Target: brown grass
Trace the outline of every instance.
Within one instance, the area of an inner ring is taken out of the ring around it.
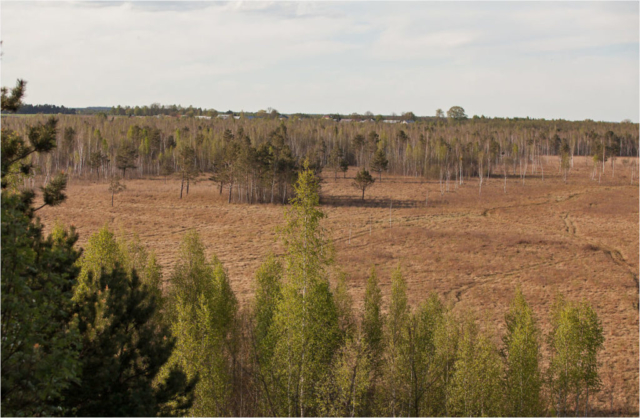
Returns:
[[[562,291],[571,300],[588,300],[594,305],[603,324],[606,339],[602,362],[604,390],[597,396],[600,411],[638,414],[638,240],[638,183],[630,184],[630,173],[619,162],[613,180],[609,163],[600,183],[590,180],[590,160],[577,157],[566,185],[558,172],[557,160],[549,158],[543,182],[539,174],[527,177],[524,186],[519,178],[509,178],[505,195],[502,178],[489,178],[479,195],[478,179],[472,178],[441,196],[438,181],[386,175],[368,191],[364,203],[350,184],[356,170],[352,168],[344,179],[333,180],[333,174],[326,173],[322,192],[323,208],[328,216],[325,223],[335,243],[337,265],[349,274],[352,293],[357,303],[362,299],[367,275],[372,265],[377,266],[384,297],[390,296],[390,272],[400,265],[407,281],[410,302],[417,306],[432,290],[453,304],[455,309],[470,309],[501,333],[504,315],[518,284],[535,310],[545,332],[548,328],[548,310],[555,294]],[[268,252],[282,252],[274,227],[283,223],[283,206],[228,204],[211,182],[204,181],[191,186],[190,194],[180,201],[178,180],[149,179],[126,182],[127,191],[115,197],[115,207],[111,208],[107,183],[71,182],[68,201],[60,207],[42,209],[39,214],[48,229],[55,219],[78,228],[81,247],[91,234],[106,224],[127,234],[137,233],[142,241],[155,250],[167,278],[176,259],[180,242],[186,230],[197,229],[211,254],[216,254],[227,268],[239,300],[245,304],[252,299],[252,276]],[[429,204],[424,206],[428,190]]]

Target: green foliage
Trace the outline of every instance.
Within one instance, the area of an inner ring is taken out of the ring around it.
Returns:
[[[207,260],[204,247],[197,233],[193,231],[186,234],[181,245],[179,258],[171,277],[171,292],[168,305],[172,331],[178,340],[169,366],[178,365],[185,370],[189,379],[199,378],[195,391],[195,400],[190,414],[200,416],[216,416],[233,414],[229,400],[232,393],[233,364],[237,349],[237,301],[231,289],[226,272],[218,259]]]
[[[539,351],[540,341],[540,331],[538,327],[532,310],[527,303],[520,288],[517,288],[515,296],[509,311],[505,316],[506,334],[503,338],[504,347],[503,352],[505,364],[505,380],[504,384],[505,398],[505,415],[510,416],[540,416],[543,412],[543,403],[541,398],[542,380],[540,369],[540,355]]]
[[[467,119],[467,116],[464,109],[462,107],[458,106],[452,106],[447,112],[447,118],[452,120],[459,121]]]
[[[52,415],[61,412],[56,402],[62,391],[75,380],[79,370],[76,346],[79,342],[76,322],[71,315],[72,305],[72,289],[79,271],[75,263],[80,254],[73,247],[78,237],[74,231],[65,231],[58,225],[47,239],[42,235],[42,226],[28,215],[29,207],[16,196],[7,196],[2,192],[2,316],[1,320],[2,344],[2,415]]]
[[[406,361],[405,354],[407,350],[407,329],[410,316],[410,312],[406,292],[406,285],[399,266],[392,275],[392,282],[391,297],[384,336],[385,350],[383,356],[383,383],[378,397],[379,409],[382,415],[391,416],[404,415],[408,413],[408,401],[407,387],[405,379]]]
[[[65,410],[81,416],[109,415],[113,416],[154,415],[161,411],[167,414],[181,414],[191,405],[194,381],[188,381],[184,373],[172,366],[161,381],[154,383],[171,355],[175,342],[160,310],[163,305],[160,283],[161,273],[153,255],[149,256],[137,239],[129,242],[122,240],[116,241],[114,234],[105,227],[90,237],[84,255],[77,264],[82,268],[74,295],[76,316],[82,337],[81,349],[79,355],[82,371],[77,381],[64,391],[64,402]]]
[[[8,183],[10,173],[15,172],[27,174],[31,171],[33,167],[30,163],[26,161],[27,157],[36,152],[41,153],[47,153],[54,149],[56,145],[57,125],[57,119],[50,117],[47,121],[28,128],[28,132],[29,146],[24,139],[12,131],[2,130],[2,153],[1,157],[2,175],[2,189],[6,188]]]
[[[353,314],[353,299],[349,293],[347,281],[347,275],[343,272],[338,272],[337,283],[334,293],[333,292],[338,318],[338,324],[344,341],[353,337],[357,327],[356,319]]]
[[[432,293],[424,304],[416,312],[412,314],[408,322],[406,331],[407,335],[407,343],[402,353],[404,366],[404,382],[408,396],[408,410],[410,415],[415,416],[433,415],[438,411],[434,408],[435,400],[432,396],[435,387],[441,378],[440,364],[437,357],[435,334],[438,327],[442,323],[444,312],[444,307],[436,294]]]
[[[362,170],[358,172],[352,184],[353,187],[359,190],[362,190],[362,200],[364,200],[364,196],[366,189],[370,187],[375,181],[367,170],[363,168]]]
[[[368,405],[370,401],[369,395],[373,382],[373,373],[368,348],[360,333],[355,338],[347,340],[345,344],[337,351],[330,369],[321,383],[318,391],[319,405],[318,411],[321,416],[343,417],[348,416],[367,416]]]
[[[295,196],[292,200],[292,208],[286,212],[287,225],[283,230],[283,239],[286,249],[282,298],[278,306],[270,332],[275,342],[272,370],[273,382],[271,390],[275,415],[315,415],[318,410],[317,382],[322,381],[340,341],[339,318],[327,277],[326,267],[332,262],[332,249],[319,222],[326,215],[319,210],[318,179],[306,164],[295,186]]]
[[[383,328],[384,318],[382,312],[382,296],[377,277],[375,267],[372,267],[366,286],[364,301],[364,310],[362,320],[362,327],[366,346],[368,347],[375,362],[381,355],[383,347]]]
[[[13,131],[2,130],[2,189],[1,218],[2,222],[1,297],[1,386],[3,415],[50,415],[61,412],[58,402],[61,392],[78,377],[78,365],[76,345],[79,341],[76,322],[70,314],[72,303],[71,297],[78,271],[75,265],[79,254],[73,247],[77,239],[75,232],[56,227],[51,236],[45,238],[38,220],[33,218],[33,190],[19,191],[7,188],[17,176],[30,174],[32,166],[25,160],[34,152],[48,153],[56,146],[57,119],[51,118],[46,121],[28,129],[29,145]],[[56,205],[64,200],[65,176],[56,176],[44,190],[44,204]],[[2,111],[16,111],[20,106],[26,83],[19,79],[10,96],[6,88],[2,88]]]
[[[138,157],[138,150],[135,144],[130,140],[126,140],[121,143],[116,155],[116,165],[117,169],[124,171],[122,177],[126,179],[126,169],[133,169],[137,168],[136,161]]]
[[[499,354],[489,335],[479,332],[475,323],[472,319],[468,318],[464,322],[458,350],[458,356],[455,362],[454,371],[447,398],[447,413],[454,416],[500,416],[502,412],[503,401],[501,380],[502,374],[502,367]]]
[[[2,112],[17,112],[22,105],[22,99],[25,93],[26,85],[26,81],[18,79],[16,83],[16,86],[12,89],[10,94],[6,87],[1,87],[1,108]]]
[[[387,170],[388,164],[389,162],[383,149],[379,147],[376,151],[371,162],[371,170],[375,172],[379,173],[379,178],[381,182],[381,173]],[[400,132],[404,133],[403,131]]]
[[[572,402],[576,414],[583,412],[588,415],[589,395],[600,390],[601,382],[598,371],[598,353],[603,347],[604,340],[602,326],[594,310],[586,302],[576,303],[567,302],[563,297],[557,296],[552,309],[552,330],[549,336],[549,344],[551,352],[551,359],[548,371],[548,378],[553,412],[564,416],[568,411]]]

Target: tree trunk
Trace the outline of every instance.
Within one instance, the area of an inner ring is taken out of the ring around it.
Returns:
[[[232,192],[233,184],[234,183],[230,183],[229,186],[228,203],[231,203]]]
[[[183,195],[184,181],[184,173],[182,176],[181,187],[180,194],[180,198],[181,200]]]
[[[111,201],[112,204],[112,208],[114,205],[114,194],[112,191],[112,203]]]

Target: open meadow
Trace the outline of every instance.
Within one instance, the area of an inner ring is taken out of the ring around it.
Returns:
[[[390,272],[400,264],[407,283],[409,302],[416,307],[432,290],[454,305],[454,310],[474,310],[482,323],[502,335],[505,314],[518,284],[535,311],[545,333],[549,328],[549,310],[555,294],[560,291],[570,300],[586,300],[593,304],[604,328],[605,347],[601,355],[603,388],[597,396],[596,409],[613,413],[638,414],[638,180],[631,181],[630,158],[619,158],[613,179],[609,163],[600,180],[591,180],[592,160],[576,156],[566,184],[559,173],[557,157],[545,157],[544,178],[539,174],[517,177],[485,179],[480,194],[478,177],[459,184],[451,181],[443,194],[439,181],[385,174],[366,193],[364,202],[351,184],[356,171],[352,166],[344,177],[324,171],[321,196],[322,208],[327,216],[323,224],[334,242],[336,267],[348,273],[350,291],[359,310],[369,269],[376,265],[385,303],[390,295]],[[46,207],[38,213],[48,231],[56,220],[75,227],[80,235],[79,246],[105,224],[129,237],[136,233],[143,244],[154,250],[164,270],[165,287],[178,256],[178,248],[186,231],[196,229],[207,247],[208,255],[216,254],[228,271],[233,289],[243,307],[252,301],[254,273],[269,252],[282,253],[277,230],[284,222],[285,205],[229,204],[213,182],[205,180],[190,185],[189,194],[179,199],[180,180],[157,178],[126,180],[126,191],[116,196],[113,208],[107,183],[72,179],[68,188],[68,200],[59,207]]]

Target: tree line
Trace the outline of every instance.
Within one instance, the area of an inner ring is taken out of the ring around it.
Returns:
[[[227,192],[230,202],[286,202],[303,160],[308,158],[317,172],[322,169],[334,172],[334,179],[351,165],[375,174],[380,182],[385,172],[420,178],[438,180],[442,194],[473,177],[481,183],[492,177],[515,177],[525,182],[527,176],[560,175],[569,180],[575,156],[590,156],[592,163],[591,179],[599,181],[604,173],[615,177],[617,158],[638,155],[638,124],[583,121],[579,122],[534,120],[442,117],[406,125],[377,122],[356,122],[340,123],[329,120],[291,118],[283,122],[275,118],[212,120],[192,118],[134,118],[62,115],[58,117],[59,126],[54,153],[29,155],[36,172],[48,179],[61,169],[71,177],[106,181],[116,175],[135,178],[150,176],[179,177],[182,181],[181,195],[192,180],[205,177],[217,184],[220,193]],[[36,116],[32,119],[4,117],[3,126],[19,135],[25,135],[33,121],[45,124],[46,116]],[[544,167],[549,156],[557,157],[557,171],[545,174]],[[637,175],[637,163],[623,166]]]

